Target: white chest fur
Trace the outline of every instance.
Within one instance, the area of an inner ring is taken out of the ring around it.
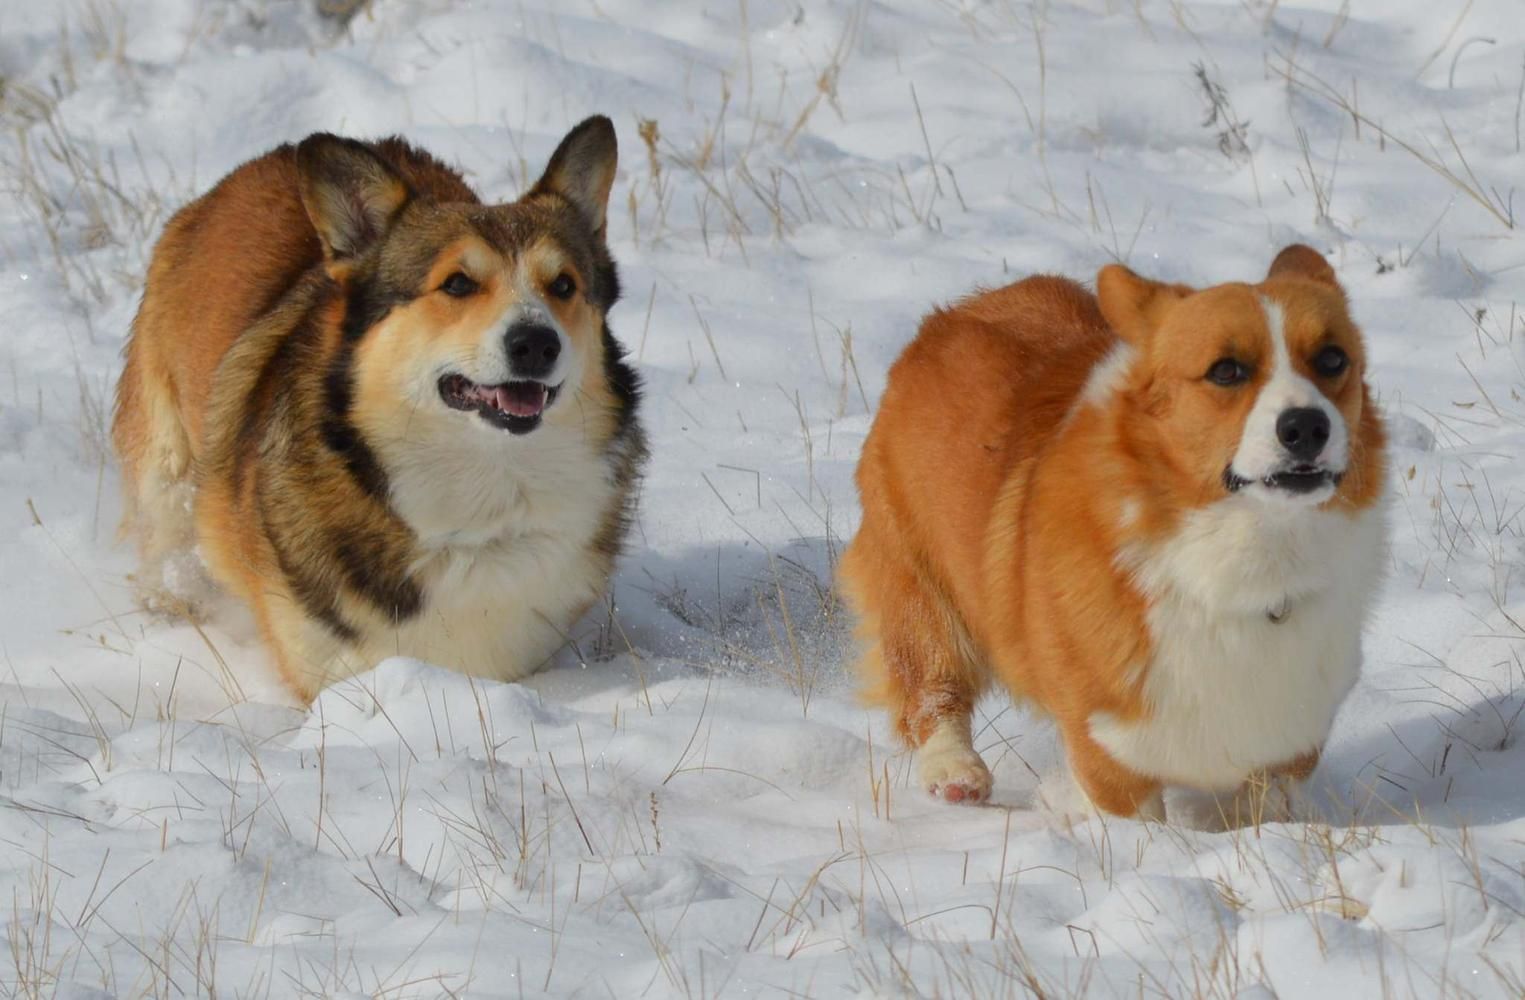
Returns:
[[[1354,515],[1280,505],[1261,499],[1232,497],[1195,512],[1172,540],[1147,552],[1131,553],[1127,563],[1150,602],[1148,624],[1154,649],[1143,688],[1149,717],[1130,723],[1104,712],[1091,716],[1091,733],[1119,762],[1168,782],[1211,790],[1232,790],[1257,769],[1284,763],[1323,744],[1338,705],[1358,677],[1361,630],[1379,578],[1384,548],[1383,514],[1377,508]]]
[[[361,653],[369,660],[400,653],[447,665],[464,672],[508,680],[533,673],[565,641],[570,624],[602,593],[607,566],[593,544],[616,497],[609,466],[574,428],[544,427],[504,450],[495,439],[485,447],[386,448],[394,508],[417,532],[420,552],[414,574],[425,586],[425,608],[416,618],[375,636]]]

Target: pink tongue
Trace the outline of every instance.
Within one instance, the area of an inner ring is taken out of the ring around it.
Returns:
[[[543,384],[532,382],[516,382],[490,387],[493,403],[497,409],[515,416],[535,416],[543,411],[547,388]]]

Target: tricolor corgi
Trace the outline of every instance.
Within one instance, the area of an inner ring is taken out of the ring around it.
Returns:
[[[1384,549],[1384,430],[1368,387],[1363,342],[1331,266],[1312,249],[1294,244],[1281,252],[1260,284],[1230,283],[1201,290],[1150,281],[1117,264],[1099,272],[1096,296],[1063,277],[1033,277],[931,313],[894,367],[857,471],[864,520],[841,565],[844,587],[860,616],[861,672],[872,698],[888,707],[898,732],[917,752],[920,782],[950,803],[988,799],[992,776],[971,741],[971,706],[993,678],[1056,719],[1071,773],[1091,806],[1113,815],[1163,818],[1165,785],[1228,794],[1239,821],[1268,814],[1246,794],[1270,780],[1288,794],[1315,766],[1336,710],[1358,675],[1361,629],[1378,582]]]
[[[629,521],[646,445],[637,417],[638,382],[605,320],[620,291],[605,236],[607,202],[616,171],[616,137],[609,119],[595,116],[566,135],[537,184],[512,204],[484,205],[456,171],[397,138],[367,143],[320,133],[246,163],[171,219],[154,252],[120,381],[112,436],[124,471],[125,530],[136,533],[143,565],[137,580],[150,599],[173,582],[165,577],[193,549],[222,586],[248,604],[286,682],[302,698],[391,654],[409,655],[478,675],[514,680],[538,668],[565,640],[569,626],[602,594]]]

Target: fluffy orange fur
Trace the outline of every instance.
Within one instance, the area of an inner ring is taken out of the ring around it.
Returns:
[[[1129,555],[1170,539],[1188,513],[1225,497],[1224,471],[1267,370],[1262,296],[1281,305],[1296,366],[1319,345],[1338,344],[1352,359],[1348,371],[1319,385],[1350,427],[1350,467],[1324,509],[1359,510],[1376,503],[1382,481],[1382,430],[1363,378],[1365,354],[1332,271],[1314,250],[1291,246],[1259,285],[1227,284],[1202,291],[1148,281],[1117,265],[1098,275],[1099,297],[1068,279],[1038,275],[934,311],[895,364],[857,471],[864,519],[842,562],[841,583],[860,616],[861,672],[870,700],[888,707],[900,737],[916,748],[950,724],[967,752],[971,705],[993,680],[1053,716],[1062,735],[1072,773],[1097,808],[1131,816],[1160,791],[1164,777],[1125,767],[1094,739],[1090,722],[1099,712],[1124,721],[1146,718],[1152,710],[1144,694],[1154,642],[1147,619],[1151,597],[1127,567]],[[1228,391],[1201,378],[1225,350],[1247,359],[1258,372],[1241,391]],[[969,765],[985,780],[950,780],[942,794],[952,802],[988,795],[988,774],[976,756]],[[1088,391],[1121,344],[1132,360],[1094,401]],[[1264,768],[1305,777],[1318,755],[1311,749]]]

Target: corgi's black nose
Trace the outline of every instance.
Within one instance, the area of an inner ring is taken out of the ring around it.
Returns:
[[[1331,428],[1330,419],[1322,409],[1308,407],[1300,407],[1284,410],[1277,419],[1276,430],[1279,441],[1293,458],[1300,461],[1311,461],[1320,453],[1329,440]]]
[[[511,372],[514,377],[524,379],[537,379],[546,377],[554,368],[561,350],[560,338],[556,331],[547,326],[532,324],[520,324],[510,328],[506,336],[506,348]]]

